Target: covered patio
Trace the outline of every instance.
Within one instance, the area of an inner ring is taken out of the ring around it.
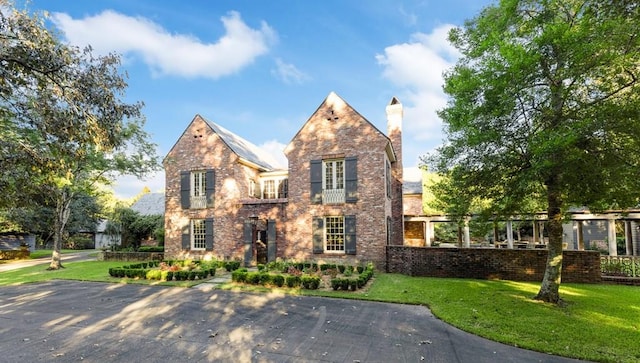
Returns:
[[[611,256],[618,256],[617,235],[624,236],[626,256],[640,256],[640,209],[632,211],[607,211],[603,213],[596,214],[585,211],[578,211],[572,212],[570,218],[563,226],[563,242],[565,250],[583,250],[588,249],[601,250]],[[523,216],[514,216],[506,220],[494,220],[493,235],[486,236],[484,241],[472,243],[470,223],[473,219],[479,217],[472,215],[466,216],[458,231],[458,240],[454,243],[440,243],[439,247],[463,247],[521,249],[546,248],[549,239],[545,235],[546,213],[542,212],[533,215]],[[405,245],[431,247],[436,245],[435,240],[436,236],[435,225],[439,223],[453,223],[457,224],[458,218],[442,215],[404,215]],[[513,227],[516,222],[526,222],[532,225],[532,235],[524,237]],[[503,222],[505,226],[505,232],[500,234],[495,225]],[[617,233],[617,226],[624,231]]]

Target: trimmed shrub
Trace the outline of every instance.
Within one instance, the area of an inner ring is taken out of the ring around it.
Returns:
[[[225,269],[229,272],[237,270],[240,266],[240,261],[226,261],[224,265]]]
[[[261,272],[260,274],[259,272],[259,283],[262,285],[266,285],[271,283],[272,281],[271,275],[269,273],[265,272]]]
[[[142,246],[138,248],[138,252],[164,252],[164,247],[162,246]]]
[[[300,286],[301,280],[300,276],[292,275],[285,277],[285,284],[289,287],[291,288]]]
[[[282,287],[283,286],[285,282],[285,277],[282,275],[278,274],[272,276],[272,283],[277,286],[280,287]]]
[[[258,272],[248,272],[246,278],[246,282],[252,284],[259,284],[260,282],[260,273]]]
[[[344,273],[345,271],[345,265],[337,265],[338,270],[340,273]]]
[[[174,277],[174,272],[172,271],[166,271],[167,273],[166,280],[169,281],[173,281]]]
[[[301,283],[303,287],[303,288],[313,290],[318,289],[321,281],[319,277],[315,276],[307,275],[303,275],[301,278]]]
[[[358,274],[361,274],[364,270],[364,266],[360,265],[358,265],[356,269],[357,269]]]
[[[331,279],[331,286],[333,290],[338,290],[341,286],[341,279],[335,278],[333,279]]]
[[[246,282],[248,273],[246,268],[242,268],[236,270],[231,273],[232,279],[232,281],[240,283],[242,283]]]

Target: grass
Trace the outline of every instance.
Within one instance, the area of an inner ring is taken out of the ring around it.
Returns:
[[[357,299],[409,304],[426,305],[440,319],[463,330],[497,341],[523,348],[569,357],[602,362],[640,362],[640,351],[631,347],[637,346],[640,333],[640,287],[597,284],[562,284],[561,295],[567,304],[561,307],[532,300],[539,287],[538,283],[412,277],[396,274],[378,273],[366,289],[355,292],[308,290],[278,290],[285,293]],[[108,275],[108,268],[122,266],[123,262],[88,262],[65,263],[66,268],[59,271],[46,271],[46,264],[0,273],[0,286],[60,279],[191,287],[199,281],[163,282],[113,278]],[[249,291],[272,291],[267,288],[229,283],[222,287],[226,289]]]
[[[46,257],[51,257],[53,251],[51,250],[36,250],[32,252],[31,252],[29,257],[31,258],[29,259],[34,259]],[[62,249],[60,252],[63,254],[78,252],[82,252],[81,251],[77,250],[66,249]]]
[[[0,286],[15,285],[19,285],[27,283],[42,282],[55,279],[118,283],[127,283],[151,285],[190,287],[200,283],[200,281],[178,281],[164,282],[153,280],[140,280],[124,278],[113,278],[108,273],[109,267],[118,267],[127,264],[120,261],[85,261],[83,262],[72,262],[62,264],[66,268],[51,271],[47,270],[48,264],[44,264],[7,271],[0,273]]]

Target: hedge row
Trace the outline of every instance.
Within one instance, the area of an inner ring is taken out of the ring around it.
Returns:
[[[203,262],[198,260],[194,261],[172,260],[167,261],[152,261],[139,263],[117,267],[109,268],[109,275],[113,277],[120,278],[126,277],[133,278],[170,281],[174,280],[181,281],[186,280],[205,279],[215,276],[216,268],[220,266],[221,261],[209,261]],[[194,265],[199,267],[197,269],[175,271],[163,270],[157,269],[161,263],[171,266],[188,267]]]
[[[138,248],[138,252],[164,252],[164,247],[162,246],[142,246]]]
[[[351,273],[356,272],[360,274],[368,268],[373,269],[373,265],[370,264],[366,266],[362,265],[353,266],[349,265],[324,263],[321,264],[309,262],[296,262],[274,261],[265,265],[259,264],[258,267],[259,271],[272,271],[286,273],[288,272],[290,267],[292,267],[300,271],[320,271],[324,272],[328,270],[336,270],[340,273]]]
[[[373,268],[367,268],[356,277],[335,278],[331,280],[331,286],[333,290],[339,290],[339,289],[347,291],[349,290],[354,291],[365,286],[370,279],[373,275]]]
[[[232,272],[232,281],[240,283],[244,283],[267,286],[268,285],[280,287],[286,286],[292,288],[296,288],[301,287],[305,289],[318,289],[321,281],[320,277],[308,275],[297,276],[293,275],[289,275],[285,276],[280,274],[273,274],[266,272],[248,272],[246,268],[241,268]]]

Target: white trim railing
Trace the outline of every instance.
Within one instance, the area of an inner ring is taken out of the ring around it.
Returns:
[[[193,209],[203,209],[207,207],[207,205],[206,196],[191,196],[190,199],[190,208]]]
[[[345,203],[345,190],[343,189],[324,189],[323,192],[323,204],[340,204]]]

